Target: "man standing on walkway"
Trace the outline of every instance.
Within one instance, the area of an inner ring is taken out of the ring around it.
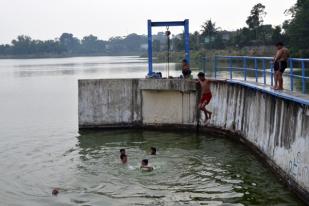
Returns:
[[[276,54],[274,58],[274,69],[275,73],[274,77],[275,81],[275,85],[274,85],[273,89],[278,90],[283,90],[283,80],[282,76],[284,72],[288,65],[289,51],[284,45],[282,42],[278,42],[276,45],[277,50]]]

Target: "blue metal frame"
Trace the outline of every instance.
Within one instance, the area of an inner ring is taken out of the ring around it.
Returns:
[[[255,71],[255,76],[257,84],[258,82],[258,62],[256,58],[254,60],[254,65],[255,69],[254,67]]]
[[[189,21],[190,20],[186,19],[183,21],[171,21],[157,22],[153,22],[150,20],[148,20],[148,75],[154,74],[153,69],[152,49],[152,27],[167,27],[180,26],[184,26],[184,32],[185,38],[184,36],[185,48],[185,58],[190,65],[190,42],[189,25]]]
[[[264,84],[266,84],[266,68],[265,59],[262,60],[263,76]]]
[[[232,80],[234,71],[244,71],[244,81],[247,81],[247,72],[249,71],[254,72],[255,76],[255,82],[258,82],[258,78],[259,72],[262,72],[263,78],[263,84],[266,85],[267,83],[267,74],[271,73],[270,74],[270,83],[272,87],[273,85],[274,70],[273,65],[273,58],[269,57],[262,57],[240,56],[214,56],[213,61],[213,67],[214,77],[217,78],[219,73],[218,69],[223,69],[229,73],[229,79]],[[309,59],[292,58],[288,59],[290,71],[283,74],[290,77],[290,90],[294,92],[294,78],[301,78],[301,89],[302,93],[306,93],[306,83],[309,79],[309,76],[306,76],[305,72],[306,68],[306,63],[309,64]],[[294,66],[297,62],[301,67],[301,75],[294,74]],[[220,60],[224,60],[224,62],[227,62],[227,67],[220,67]],[[253,68],[248,68],[248,63],[250,60],[253,64]],[[269,67],[270,71],[266,71],[266,63],[269,63]],[[237,61],[238,61],[243,66],[237,67]],[[262,69],[259,69],[259,62],[263,63],[262,64]]]
[[[244,81],[247,81],[247,58],[244,57],[243,60],[244,74]]]

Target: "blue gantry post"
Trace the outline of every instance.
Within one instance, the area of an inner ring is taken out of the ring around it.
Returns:
[[[190,41],[189,26],[189,21],[187,18],[184,22],[184,26],[185,38],[185,58],[187,61],[189,65],[190,63]]]
[[[151,23],[152,24],[151,20],[148,20],[148,75],[151,75],[153,72],[152,55],[152,27]]]
[[[185,58],[189,64],[190,62],[190,40],[189,25],[189,21],[190,20],[186,19],[183,21],[177,21],[157,22],[153,22],[150,20],[148,20],[148,75],[149,75],[153,74],[153,70],[152,51],[152,27],[164,27],[179,26],[183,26],[184,28],[184,36],[185,54]]]

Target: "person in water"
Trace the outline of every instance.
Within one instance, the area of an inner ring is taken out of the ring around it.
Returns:
[[[206,124],[207,120],[211,119],[212,113],[206,109],[206,107],[210,102],[212,98],[212,94],[210,88],[210,81],[205,78],[205,74],[203,72],[199,72],[198,75],[198,83],[200,84],[201,88],[201,97],[198,106],[200,110],[204,112],[205,116],[205,122]]]
[[[143,159],[141,162],[140,170],[141,169],[143,171],[152,171],[153,169],[154,168],[148,165],[148,159]]]
[[[185,59],[183,59],[182,62],[182,70],[183,78],[186,79],[190,78],[191,74],[190,65],[189,65],[187,60]]]
[[[274,75],[275,83],[273,89],[278,90],[283,90],[283,80],[282,76],[284,72],[288,65],[289,51],[284,45],[282,42],[278,42],[276,45],[277,50],[276,54],[274,58],[274,65],[275,77]]]
[[[150,155],[156,155],[156,148],[155,147],[151,147],[150,150]]]
[[[120,149],[120,158],[122,163],[125,164],[127,163],[128,159],[127,160],[127,155],[125,149]]]
[[[52,195],[55,196],[57,196],[59,193],[59,189],[58,188],[54,188],[52,191]]]

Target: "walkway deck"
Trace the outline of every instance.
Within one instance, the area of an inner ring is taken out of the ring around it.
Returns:
[[[225,80],[228,82],[232,84],[237,84],[249,87],[253,89],[259,90],[259,91],[267,93],[275,96],[281,98],[299,103],[303,105],[309,106],[309,95],[294,91],[287,90],[277,91],[279,90],[274,90],[268,85],[261,84],[253,82],[244,81],[238,80]]]

